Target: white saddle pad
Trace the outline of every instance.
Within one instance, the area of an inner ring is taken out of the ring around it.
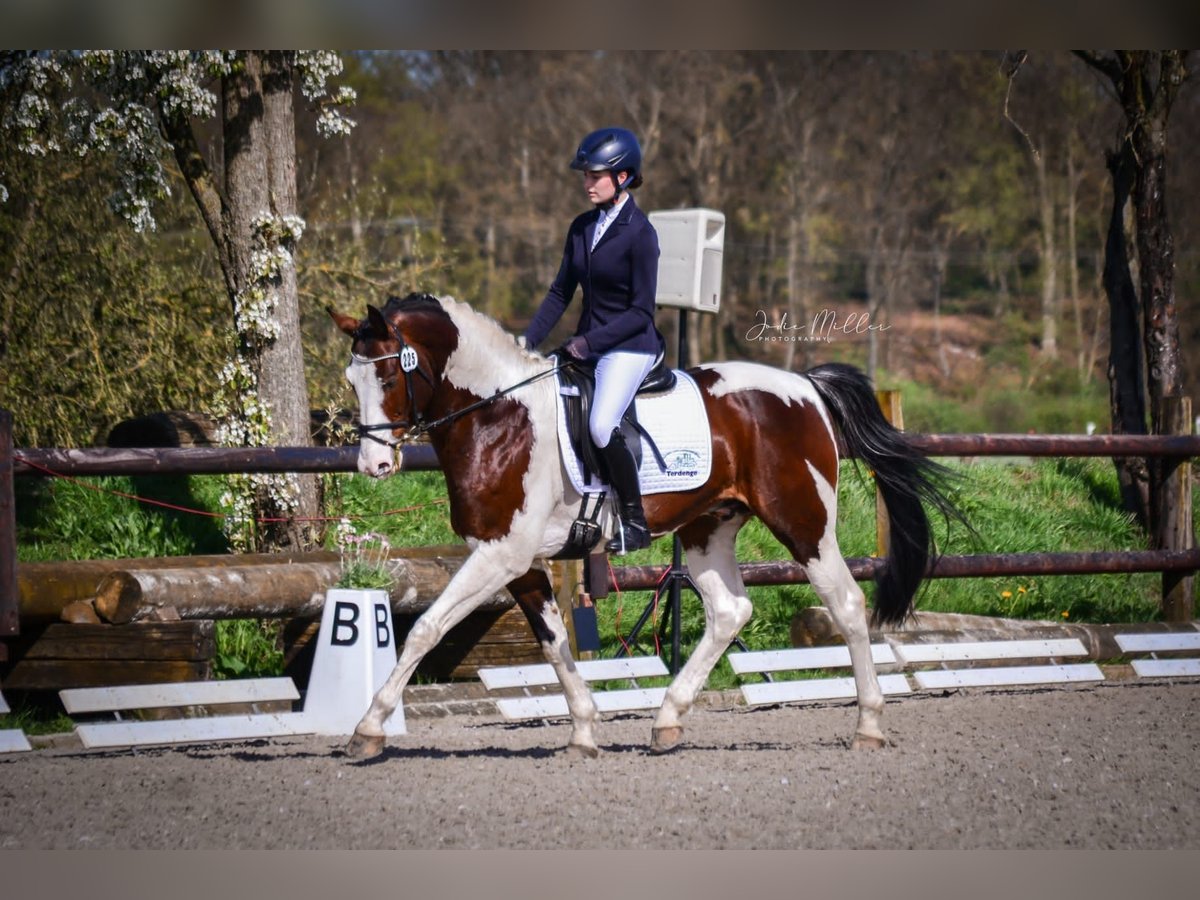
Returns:
[[[682,371],[676,371],[676,385],[668,392],[637,396],[635,402],[638,421],[654,440],[666,464],[665,471],[660,468],[656,456],[643,437],[642,456],[639,478],[643,495],[694,489],[704,484],[711,474],[712,456],[712,442],[707,414],[698,386],[692,378]],[[607,488],[593,476],[589,484],[584,484],[581,464],[572,447],[568,434],[563,403],[559,401],[557,412],[559,442],[566,470],[573,486],[579,492],[594,492]],[[558,387],[563,391],[561,380]]]

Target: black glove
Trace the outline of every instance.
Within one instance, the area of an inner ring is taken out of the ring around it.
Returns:
[[[590,353],[590,349],[586,338],[580,334],[567,340],[557,351],[568,357],[582,361],[587,359]]]

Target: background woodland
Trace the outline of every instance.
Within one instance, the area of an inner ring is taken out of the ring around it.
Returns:
[[[311,406],[327,410],[353,404],[342,382],[346,345],[323,312],[327,304],[350,313],[409,289],[453,294],[520,331],[557,270],[566,225],[586,204],[569,159],[581,135],[607,122],[631,127],[643,138],[646,182],[637,200],[647,210],[700,206],[721,210],[727,218],[722,309],[691,328],[690,360],[748,358],[796,369],[839,358],[867,367],[883,387],[903,387],[908,428],[934,431],[1108,431],[1109,314],[1101,280],[1113,186],[1105,162],[1125,127],[1111,84],[1069,52],[1033,52],[1015,72],[1004,55],[982,53],[604,52],[453,52],[346,53],[339,81],[358,91],[349,136],[321,139],[311,125],[319,111],[296,93],[296,205],[307,226],[295,252],[304,362]],[[89,446],[125,418],[166,409],[206,410],[235,339],[219,264],[187,187],[177,171],[153,232],[135,234],[108,206],[120,161],[95,155],[27,155],[7,141],[0,148],[7,198],[0,206],[0,406],[13,410],[18,446]],[[1175,97],[1168,146],[1168,197],[1186,393],[1197,395],[1198,374],[1186,357],[1200,336],[1200,166],[1200,95],[1192,78]],[[752,340],[756,321],[806,323],[823,310],[867,316],[876,329],[823,342]],[[220,168],[216,125],[197,124],[213,168]],[[673,344],[677,314],[664,309],[660,325]]]

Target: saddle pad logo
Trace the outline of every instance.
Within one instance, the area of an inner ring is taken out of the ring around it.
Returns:
[[[684,449],[669,452],[664,455],[664,460],[666,464],[666,470],[665,475],[669,478],[694,477],[699,474],[701,463],[699,454],[690,450]]]

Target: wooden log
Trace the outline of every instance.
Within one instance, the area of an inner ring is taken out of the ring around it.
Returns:
[[[305,561],[337,561],[338,554],[330,550],[290,554],[204,555],[193,556],[21,563],[17,567],[17,579],[20,619],[28,628],[60,620],[63,610],[72,603],[92,600],[99,584],[111,572],[146,569],[199,568]]]
[[[183,619],[269,618],[315,617],[321,614],[325,590],[335,584],[341,574],[340,562],[304,562],[284,564],[120,571],[107,574],[96,590],[95,610],[104,620],[118,624],[149,619],[157,610],[173,607]],[[390,559],[387,564],[395,580],[390,593],[394,616],[422,612],[441,594],[464,560],[460,557],[415,558]],[[506,609],[515,603],[507,591],[500,591],[484,602],[481,609]]]
[[[101,581],[112,572],[121,571],[220,567],[307,562],[337,562],[340,558],[336,551],[312,551],[270,554],[222,554],[164,557],[84,560],[22,563],[17,566],[17,577],[20,619],[28,626],[34,627],[60,620],[64,609],[72,603],[93,600]],[[462,545],[434,545],[427,547],[393,548],[390,555],[397,558],[450,558],[465,556],[466,547]]]
[[[5,691],[47,690],[54,691],[69,688],[107,686],[115,684],[153,684],[167,682],[203,681],[211,678],[212,672],[211,662],[198,662],[175,660],[164,661],[54,660],[31,660],[17,662],[4,680]]]
[[[24,634],[13,645],[13,662],[2,672],[5,690],[57,690],[76,687],[210,679],[215,651],[215,632],[212,620],[188,622],[141,624],[123,626],[51,624],[35,634]]]
[[[147,623],[130,626],[52,624],[45,629],[23,655],[23,659],[171,660],[210,660],[215,652],[215,631],[213,622],[209,620],[183,623]]]

